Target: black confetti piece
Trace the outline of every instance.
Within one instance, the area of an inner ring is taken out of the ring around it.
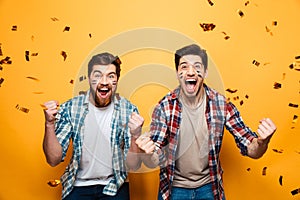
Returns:
[[[251,2],[247,1],[245,2],[245,6],[246,6]]]
[[[253,64],[257,66],[257,68],[260,64],[258,61],[254,60],[253,59],[252,64]]]
[[[295,56],[295,59],[300,59],[300,56]]]
[[[92,36],[92,34],[90,32],[89,35],[90,39]]]
[[[73,78],[72,80],[71,78],[70,83],[73,84],[74,82]]]
[[[34,77],[28,76],[29,77],[25,77],[27,78],[35,81],[39,81],[40,80]]]
[[[244,102],[243,101],[242,99],[240,102],[241,107],[242,106]]]
[[[29,61],[29,51],[25,51],[25,57],[26,61]]]
[[[0,42],[0,56],[3,56],[3,54],[1,46],[2,44]]]
[[[228,92],[233,93],[237,92],[237,89],[229,89],[229,88],[225,90]]]
[[[272,24],[273,26],[277,26],[278,22],[277,24],[277,21],[273,21]]]
[[[59,21],[59,19],[55,17],[52,17],[51,20],[54,21]]]
[[[247,168],[247,171],[251,171],[251,168]]]
[[[291,192],[292,195],[296,195],[296,194],[300,193],[300,188],[293,190]]]
[[[20,107],[18,103],[16,106],[16,109],[25,113],[28,113],[29,111],[29,109],[24,107]]]
[[[84,75],[80,77],[79,80],[80,82],[86,79],[86,76]]]
[[[208,2],[210,5],[211,6],[215,5],[214,4],[211,0],[208,0]]]
[[[240,17],[244,17],[244,13],[240,10],[238,10],[238,13]]]
[[[63,56],[64,60],[65,61],[67,57],[67,53],[65,51],[61,51],[61,55]]]
[[[289,107],[298,108],[298,104],[289,103]]]
[[[199,24],[200,26],[203,30],[204,31],[211,31],[217,26],[212,23],[201,23]]]
[[[265,176],[266,174],[267,167],[264,167],[262,171],[262,175]]]
[[[13,25],[11,30],[13,31],[17,31],[17,26],[15,25]]]
[[[283,150],[281,148],[280,150],[276,149],[272,149],[274,152],[279,153],[283,153]]]
[[[296,123],[298,119],[298,117],[299,116],[295,115],[293,117],[292,123]]]
[[[282,187],[283,182],[282,184],[283,178],[283,176],[280,176],[279,179],[279,183]]]
[[[282,85],[279,83],[275,82],[273,86],[274,89],[278,89],[281,88]]]
[[[1,86],[4,81],[4,79],[2,78],[0,78],[0,88]]]
[[[70,27],[66,26],[63,31],[63,32],[71,30],[70,29]]]

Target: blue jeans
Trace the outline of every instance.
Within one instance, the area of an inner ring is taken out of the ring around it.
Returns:
[[[63,200],[129,200],[129,183],[125,182],[118,191],[116,195],[115,196],[111,196],[103,194],[102,192],[105,185],[94,185],[90,186],[74,187],[70,194]]]
[[[171,198],[171,200],[214,200],[214,197],[212,189],[212,184],[210,183],[203,186],[197,188],[193,188],[193,189],[188,188],[172,187]],[[159,195],[159,199],[161,199],[161,195]]]

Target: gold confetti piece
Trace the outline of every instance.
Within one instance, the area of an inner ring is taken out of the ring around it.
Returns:
[[[52,17],[51,20],[54,21],[59,21],[59,19],[55,17]]]
[[[65,51],[61,51],[61,55],[63,56],[64,60],[65,61],[67,57],[67,55]]]
[[[34,36],[32,34],[31,39],[33,42],[34,40]]]
[[[265,176],[266,174],[267,167],[264,167],[262,171],[262,175]]]
[[[283,78],[281,79],[285,80],[286,73],[283,73]]]
[[[32,53],[31,56],[37,56],[39,54],[37,53]]]
[[[26,61],[29,61],[29,51],[25,51],[25,55]]]
[[[20,107],[18,103],[16,106],[16,110],[17,109],[23,112],[28,113],[29,111],[29,109],[24,107]]]
[[[17,26],[15,25],[13,25],[11,30],[13,31],[17,31]]]
[[[240,10],[238,10],[238,15],[239,13],[240,17],[244,17],[244,13]]]
[[[270,62],[267,62],[262,65],[264,66],[270,64]]]
[[[202,31],[211,31],[217,26],[212,23],[199,23],[200,27],[204,30]]]
[[[33,94],[43,94],[45,92],[33,92]]]
[[[258,61],[254,60],[253,59],[252,64],[253,64],[257,66],[257,68],[260,64]]]
[[[63,31],[63,32],[71,30],[70,29],[70,27],[66,26]]]
[[[298,117],[299,116],[295,115],[293,117],[292,123],[297,123]]]
[[[298,104],[289,103],[289,106],[294,108],[298,108]]]
[[[247,1],[245,2],[245,6],[246,6],[251,2]]]
[[[282,187],[283,176],[280,176],[279,179],[279,183]]]
[[[1,86],[1,85],[4,81],[4,79],[2,78],[0,78],[0,88]]]
[[[214,4],[211,0],[208,0],[208,1],[210,5],[211,6],[215,5]]]
[[[229,88],[225,90],[228,92],[233,93],[237,92],[237,89],[232,90],[234,89],[229,89]]]
[[[79,80],[80,82],[86,79],[86,76],[84,75],[80,77]]]
[[[3,56],[3,54],[1,46],[2,44],[0,42],[0,56]]]
[[[34,77],[28,76],[29,77],[25,77],[32,80],[38,81],[40,80]]]
[[[276,82],[275,82],[273,86],[274,89],[277,89],[281,88],[281,84]]]
[[[271,31],[266,25],[265,27],[267,32],[270,32]]]
[[[291,192],[292,195],[296,195],[296,194],[300,193],[300,188],[293,190]]]
[[[70,83],[73,84],[74,82],[73,78],[72,80],[71,78]]]
[[[59,180],[50,180],[47,184],[52,187],[56,187],[62,182]]]
[[[279,153],[283,153],[283,150],[281,148],[280,150],[276,149],[272,149],[274,152]]]

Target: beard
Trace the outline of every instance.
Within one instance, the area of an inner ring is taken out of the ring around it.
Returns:
[[[96,107],[105,107],[109,105],[113,100],[114,92],[112,91],[112,87],[111,85],[105,86],[108,90],[107,92],[103,92],[100,90],[104,87],[103,86],[99,85],[101,86],[97,86],[96,90],[92,89],[92,86],[90,89],[91,95],[90,97],[92,101]]]

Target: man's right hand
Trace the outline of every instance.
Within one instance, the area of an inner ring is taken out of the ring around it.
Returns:
[[[59,102],[55,100],[51,100],[51,101],[46,102],[42,105],[44,105],[44,111],[45,119],[47,124],[54,124],[55,120],[55,117],[58,111]]]
[[[150,133],[145,133],[141,135],[140,135],[136,141],[136,143],[140,149],[144,151],[147,154],[151,154],[153,153],[155,149],[155,145],[153,141],[151,140],[150,135],[151,137]]]

